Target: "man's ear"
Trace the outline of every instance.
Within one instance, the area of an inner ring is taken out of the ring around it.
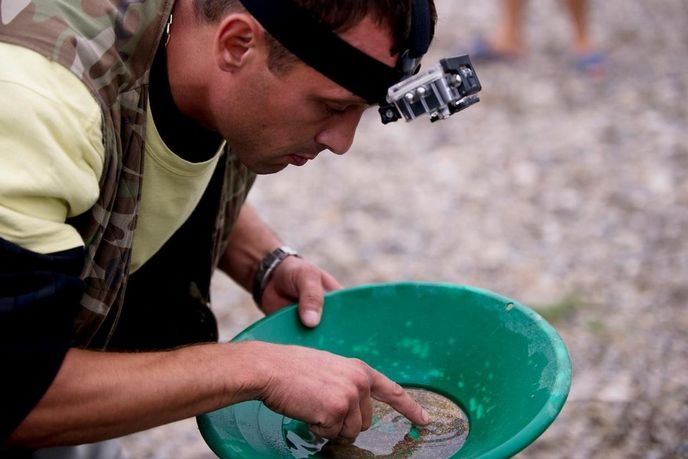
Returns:
[[[240,13],[235,13],[227,16],[219,23],[215,42],[216,46],[216,58],[218,66],[225,71],[233,71],[245,64],[248,58],[256,51],[258,44],[264,37],[264,33],[262,29],[252,17],[246,14]]]

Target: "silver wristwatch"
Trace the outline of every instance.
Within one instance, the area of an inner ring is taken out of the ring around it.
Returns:
[[[252,294],[254,300],[259,306],[261,303],[263,292],[265,288],[276,268],[280,265],[283,260],[289,256],[299,256],[298,251],[286,246],[281,246],[266,255],[259,264],[253,279]]]

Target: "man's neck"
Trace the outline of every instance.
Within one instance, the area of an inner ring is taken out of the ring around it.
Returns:
[[[170,86],[166,58],[165,41],[163,37],[152,66],[150,76],[149,95],[150,107],[156,127],[163,141],[173,152],[187,161],[200,162],[210,159],[217,151],[222,141],[222,137],[219,133],[211,131],[202,126],[198,122],[182,113],[175,104]]]

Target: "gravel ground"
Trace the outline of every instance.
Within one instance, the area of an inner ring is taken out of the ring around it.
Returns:
[[[287,242],[336,275],[345,286],[406,279],[457,282],[496,291],[538,309],[551,320],[568,345],[575,371],[570,397],[556,422],[519,458],[581,457],[688,458],[688,313],[688,129],[688,0],[642,2],[592,0],[591,21],[592,36],[611,61],[608,78],[597,83],[573,71],[568,49],[569,24],[561,1],[531,0],[527,17],[529,55],[517,62],[476,66],[483,85],[482,103],[435,125],[424,120],[381,127],[374,112],[365,117],[351,152],[343,157],[325,155],[307,166],[260,178],[249,199]],[[497,2],[437,0],[441,20],[432,59],[458,52],[477,34],[486,34],[497,17]],[[123,438],[131,458],[212,458],[192,419]],[[227,339],[259,317],[248,297],[220,274],[214,281],[214,303]]]

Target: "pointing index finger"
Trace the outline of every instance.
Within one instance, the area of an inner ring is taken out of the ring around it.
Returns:
[[[386,403],[415,424],[423,426],[429,424],[429,416],[422,406],[415,401],[400,385],[374,370],[371,378],[372,382],[371,391],[371,396],[377,400]]]

